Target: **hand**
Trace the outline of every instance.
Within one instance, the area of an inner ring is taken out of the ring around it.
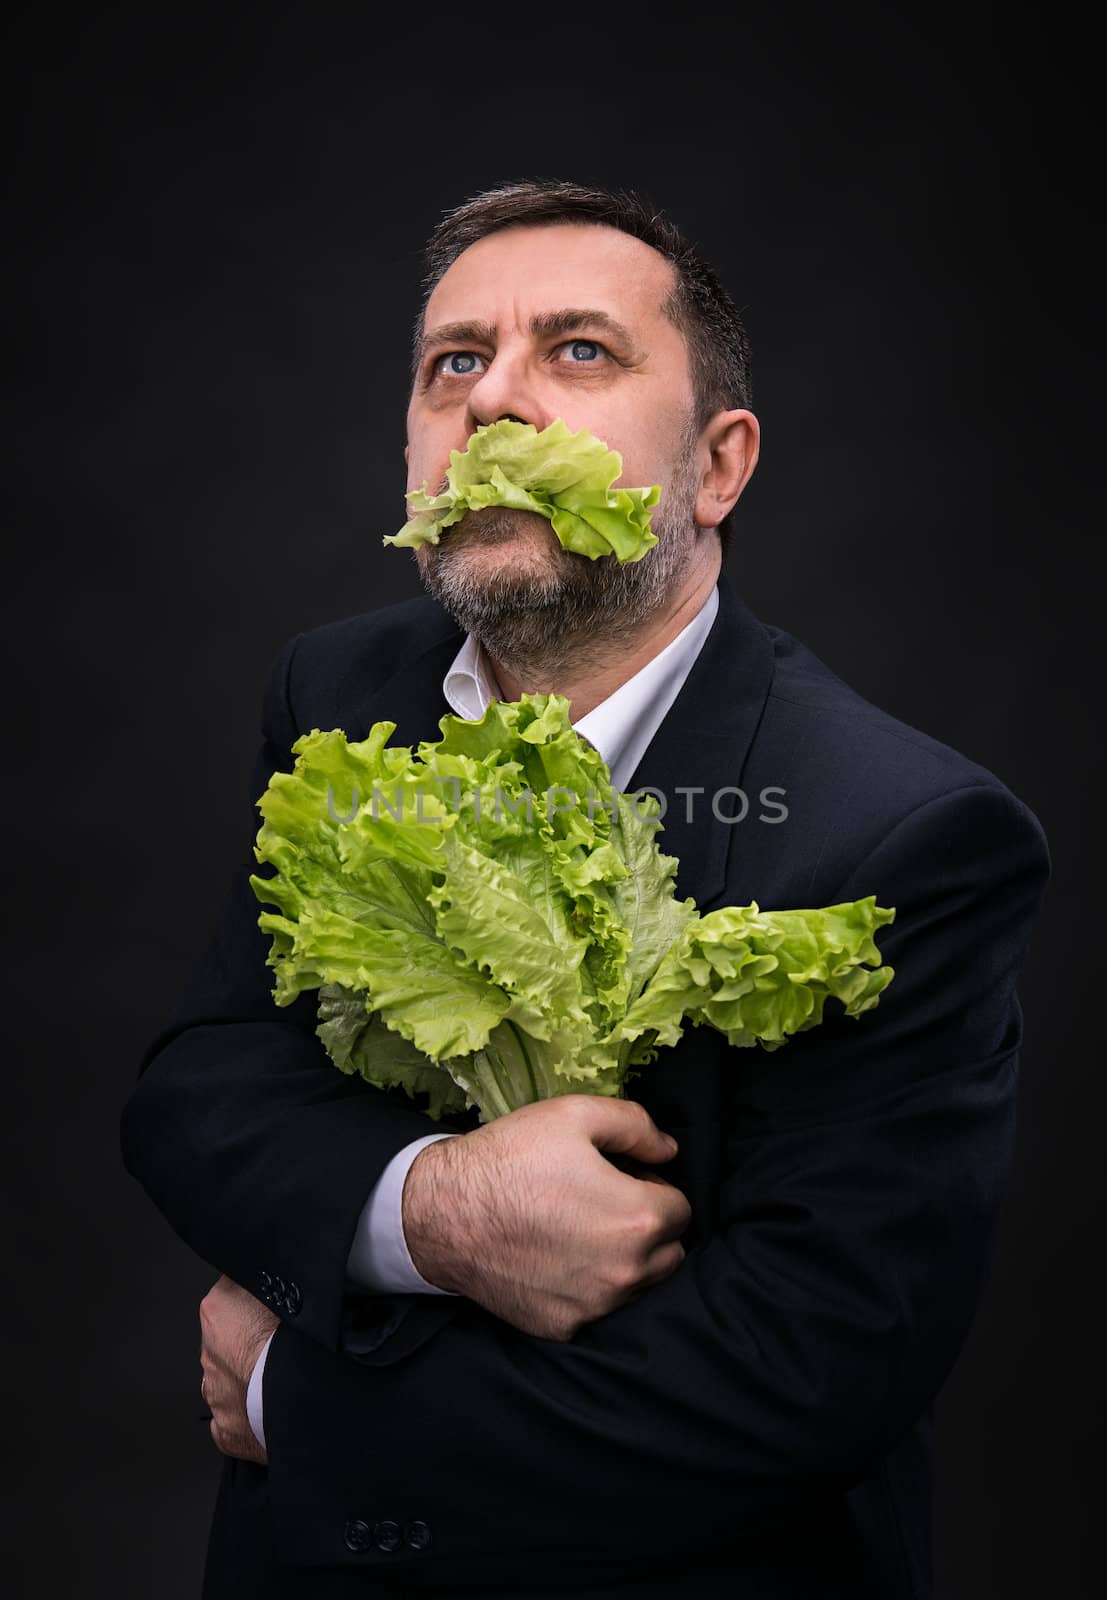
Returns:
[[[402,1200],[403,1232],[416,1269],[434,1286],[463,1294],[523,1331],[562,1342],[677,1269],[685,1255],[678,1239],[692,1217],[683,1193],[652,1171],[638,1178],[603,1157],[604,1149],[631,1163],[668,1161],[676,1150],[639,1102],[575,1093],[529,1104],[468,1133],[431,1144],[419,1152],[407,1173]]]
[[[265,1344],[279,1320],[277,1316],[229,1278],[222,1275],[200,1303],[202,1386],[204,1397],[213,1414],[209,1432],[221,1453],[265,1465],[268,1458],[250,1426],[245,1403],[249,1378]]]

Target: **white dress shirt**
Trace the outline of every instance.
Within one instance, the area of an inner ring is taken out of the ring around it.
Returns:
[[[684,683],[715,619],[719,605],[717,588],[713,588],[700,611],[662,651],[596,707],[572,725],[596,747],[610,769],[613,788],[624,790]],[[376,1292],[451,1293],[428,1282],[415,1270],[402,1228],[402,1194],[407,1172],[420,1150],[439,1139],[460,1136],[453,1133],[431,1134],[409,1143],[392,1158],[371,1191],[360,1216],[347,1264],[347,1279],[360,1288]],[[481,644],[469,634],[443,679],[443,695],[455,713],[466,720],[478,720],[498,692]],[[264,1448],[261,1386],[268,1340],[251,1375],[247,1397],[247,1412],[252,1429]]]

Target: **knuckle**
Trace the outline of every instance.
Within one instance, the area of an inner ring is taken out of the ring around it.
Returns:
[[[560,1095],[544,1102],[552,1108],[551,1113],[575,1128],[590,1126],[594,1109],[588,1102],[596,1097],[579,1094]]]
[[[628,1226],[628,1232],[632,1240],[641,1243],[650,1243],[657,1233],[659,1222],[656,1210],[651,1207],[643,1207],[631,1215]]]
[[[632,1290],[639,1280],[639,1269],[630,1262],[625,1260],[610,1267],[604,1277],[604,1288],[607,1303],[610,1304],[611,1298],[624,1296]]]
[[[685,1258],[685,1252],[682,1246],[678,1243],[670,1247],[661,1258],[661,1272],[667,1277],[677,1270]]]
[[[624,1305],[632,1297],[637,1281],[633,1283],[627,1282],[617,1288],[613,1286],[608,1288],[607,1292],[599,1297],[592,1311],[590,1320],[601,1319]]]

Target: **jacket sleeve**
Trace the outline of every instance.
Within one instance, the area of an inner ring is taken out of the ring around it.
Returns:
[[[336,1071],[315,1035],[316,995],[306,992],[290,1007],[278,1009],[272,997],[272,973],[265,963],[270,941],[256,925],[261,907],[247,881],[259,869],[252,857],[235,874],[213,940],[187,983],[169,1023],[148,1047],[121,1119],[123,1161],[182,1239],[203,1259],[253,1293],[320,1345],[368,1356],[385,1342],[403,1349],[434,1332],[454,1311],[454,1297],[358,1294],[346,1280],[347,1261],[365,1200],[391,1158],[409,1142],[447,1126],[420,1112],[403,1090],[382,1091]],[[271,670],[263,701],[261,748],[251,776],[251,808],[276,770],[291,770],[297,729],[290,707],[289,680],[299,638],[287,642]],[[251,843],[261,822],[252,808]]]
[[[967,1335],[989,1263],[992,1238],[1012,1153],[1021,1013],[1015,986],[1050,869],[1045,838],[1034,815],[1001,785],[974,784],[929,800],[901,819],[841,886],[836,902],[873,893],[898,916],[880,935],[880,950],[897,975],[875,1009],[854,1020],[840,1012],[775,1052],[722,1049],[730,1097],[719,1223],[672,1276],[562,1343],[526,1335],[468,1302],[432,1342],[382,1368],[333,1357],[289,1327],[277,1330],[264,1377],[270,1485],[283,1560],[307,1566],[334,1547],[336,1506],[411,1506],[459,1556],[491,1547],[554,1548],[566,1528],[596,1558],[616,1554],[647,1521],[658,1555],[688,1550],[688,1514],[674,1515],[675,1496],[722,1539],[752,1533],[818,1508],[870,1473],[934,1400]],[[492,1508],[511,1505],[519,1514],[491,1521]],[[677,1156],[664,1175],[681,1186]],[[679,1047],[662,1068],[680,1071]]]

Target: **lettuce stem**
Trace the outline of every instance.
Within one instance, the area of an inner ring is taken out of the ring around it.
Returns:
[[[537,1101],[541,1097],[539,1087],[526,1047],[524,1036],[513,1022],[508,1021],[506,1025],[515,1039],[529,1082],[531,1093],[530,1099]]]

